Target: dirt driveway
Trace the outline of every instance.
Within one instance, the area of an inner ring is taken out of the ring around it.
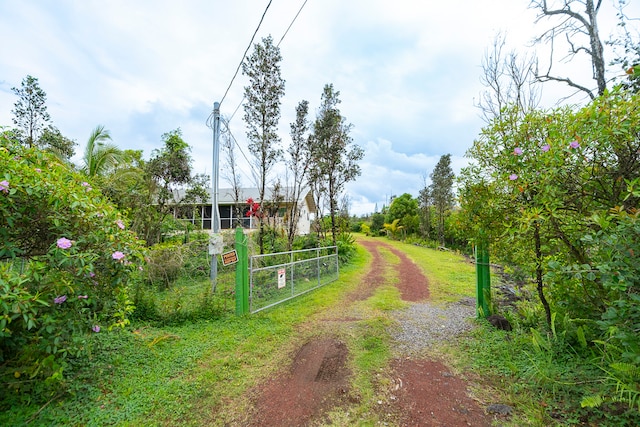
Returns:
[[[349,406],[359,402],[349,392],[348,348],[338,338],[317,338],[306,343],[295,353],[289,369],[260,386],[253,393],[253,411],[245,419],[252,420],[242,424],[252,426],[303,426],[332,425],[333,421],[327,418],[328,410],[338,407],[348,411]],[[392,379],[390,385],[380,392],[386,396],[385,401],[380,401],[379,415],[382,425],[403,426],[491,426],[491,419],[469,394],[467,383],[450,372],[449,368],[439,361],[402,354],[392,360],[385,375]],[[410,302],[423,302],[429,299],[429,284],[419,268],[402,252],[379,240],[367,240],[360,243],[374,256],[371,267],[360,287],[354,292],[346,296],[345,304],[370,297],[377,287],[385,283],[386,262],[380,251],[381,246],[396,255],[400,261],[392,266],[398,279],[396,284],[404,300]],[[357,316],[343,315],[340,319],[332,318],[326,321],[345,323],[358,321]]]

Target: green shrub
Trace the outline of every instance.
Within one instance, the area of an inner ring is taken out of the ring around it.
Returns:
[[[166,243],[160,243],[153,246],[149,249],[148,259],[146,268],[147,280],[151,284],[168,288],[178,277],[185,263],[185,255],[189,252],[185,250],[185,246],[179,243],[170,242]]]
[[[0,357],[2,378],[29,376],[31,381],[13,381],[12,389],[45,377],[54,382],[61,379],[66,356],[79,354],[86,350],[85,339],[88,334],[126,325],[133,306],[128,294],[129,285],[143,262],[142,246],[112,205],[80,175],[51,155],[14,144],[4,134],[0,134],[0,241],[4,242],[0,249]]]
[[[349,233],[343,232],[338,235],[336,242],[338,249],[338,256],[340,264],[346,264],[354,256],[356,249],[355,238]]]
[[[175,239],[162,243],[157,244],[149,248],[146,270],[145,270],[147,282],[152,285],[164,288],[168,288],[180,277],[185,277],[193,279],[208,277],[210,269],[210,261],[208,253],[208,235],[205,234],[206,240],[202,238],[198,237],[188,243],[184,243]],[[202,235],[205,233],[197,233]]]

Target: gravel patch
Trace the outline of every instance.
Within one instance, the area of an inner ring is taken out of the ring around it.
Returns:
[[[392,312],[392,317],[398,322],[398,326],[390,331],[399,351],[405,354],[419,354],[430,348],[433,344],[448,340],[466,331],[470,330],[473,326],[473,321],[476,317],[475,298],[465,298],[457,302],[452,303],[444,307],[438,307],[428,302],[413,304],[408,308]]]

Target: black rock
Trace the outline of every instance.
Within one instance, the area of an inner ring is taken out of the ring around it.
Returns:
[[[505,404],[492,404],[486,407],[486,413],[493,414],[508,415],[512,414],[514,408],[510,406]]]
[[[508,320],[504,317],[499,315],[494,314],[487,317],[487,319],[491,325],[493,325],[495,328],[507,331],[511,331],[512,327]]]

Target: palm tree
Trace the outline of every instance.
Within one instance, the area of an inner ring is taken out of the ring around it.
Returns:
[[[92,132],[88,140],[82,160],[83,164],[81,170],[84,174],[90,177],[103,176],[114,169],[117,164],[122,160],[123,153],[118,147],[111,143],[106,143],[112,139],[109,132],[103,125],[98,125]]]

